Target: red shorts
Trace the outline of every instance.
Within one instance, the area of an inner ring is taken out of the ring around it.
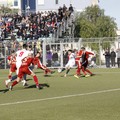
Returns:
[[[10,71],[13,72],[15,72],[17,69],[15,64],[12,64],[10,67]]]
[[[76,61],[76,64],[79,69],[81,66],[81,65],[80,61]]]
[[[26,74],[31,75],[32,72],[29,67],[23,67],[19,68],[19,70],[18,77],[21,78]]]

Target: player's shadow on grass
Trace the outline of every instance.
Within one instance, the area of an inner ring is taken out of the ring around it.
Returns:
[[[45,83],[41,84],[39,84],[43,87],[50,87],[49,84]],[[36,88],[36,87],[35,83],[34,85],[31,85],[25,88]]]
[[[50,75],[44,75],[44,77],[53,77]]]
[[[98,75],[96,76],[101,76],[103,74],[95,74],[88,76],[91,77]],[[68,75],[66,76],[68,77],[74,77],[74,74],[70,74]],[[83,78],[86,76],[82,74],[78,77]],[[64,77],[64,75],[61,75],[61,77]]]
[[[34,79],[29,78],[25,81],[30,81]]]
[[[0,93],[5,93],[9,91],[9,89],[2,89],[4,90],[0,90]]]
[[[44,72],[40,71],[36,71],[35,73],[37,74],[42,73]]]

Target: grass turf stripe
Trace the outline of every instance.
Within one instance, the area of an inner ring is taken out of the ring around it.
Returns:
[[[84,96],[97,94],[104,93],[112,92],[116,91],[120,91],[120,88],[116,88],[118,89],[111,89],[99,91],[92,92],[86,93],[76,94],[70,95],[60,96],[47,98],[39,99],[30,100],[22,101],[8,103],[4,103],[0,104],[0,106],[4,106],[13,105],[27,103],[37,102],[50,100],[54,100],[68,98],[73,97]]]

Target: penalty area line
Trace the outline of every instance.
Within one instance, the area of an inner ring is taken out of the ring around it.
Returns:
[[[26,103],[38,102],[43,101],[54,100],[68,98],[82,96],[92,95],[96,94],[105,93],[117,91],[120,91],[120,88],[116,88],[118,89],[111,89],[99,91],[85,93],[77,94],[70,95],[60,96],[47,98],[39,99],[30,100],[22,101],[8,103],[4,103],[0,104],[0,106],[3,106],[14,105]]]

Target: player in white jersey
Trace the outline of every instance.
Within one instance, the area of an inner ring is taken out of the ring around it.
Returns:
[[[22,60],[30,54],[30,53],[27,49],[27,44],[23,44],[23,49],[22,50],[18,50],[16,53],[16,69],[17,67],[16,74],[18,74],[14,76],[10,79],[6,80],[5,81],[6,86],[8,86],[8,84],[12,81],[16,79],[19,72],[19,69],[22,63]],[[26,80],[21,81],[23,82],[23,86],[26,86],[27,85]]]
[[[29,55],[29,51],[27,49],[27,45],[25,44],[23,44],[23,49],[22,50],[18,50],[16,53],[16,61],[17,73],[18,75],[19,69],[22,63],[22,59],[23,59]]]
[[[68,53],[68,62],[65,66],[65,68],[72,68],[75,64],[75,54],[71,52],[73,51],[69,50]]]
[[[61,68],[63,69],[59,72],[65,71],[63,70],[66,70],[66,72],[64,76],[66,77],[70,70],[75,64],[75,55],[76,54],[72,53],[72,50],[68,50],[68,61],[66,65],[65,64],[65,68]]]

